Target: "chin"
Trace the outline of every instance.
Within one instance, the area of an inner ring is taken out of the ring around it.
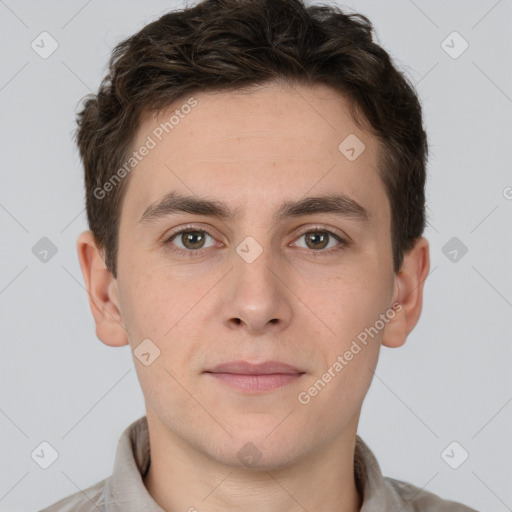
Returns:
[[[270,429],[258,431],[254,428],[251,434],[245,432],[240,436],[226,437],[216,451],[215,447],[210,454],[217,462],[242,469],[253,471],[273,471],[286,468],[292,465],[301,458],[305,451],[304,439],[292,439],[284,429],[280,436],[275,433],[269,436]]]

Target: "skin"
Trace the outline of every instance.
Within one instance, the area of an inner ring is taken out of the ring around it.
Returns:
[[[130,345],[132,351],[147,337],[162,351],[149,367],[133,358],[145,399],[151,446],[151,467],[143,482],[154,499],[167,511],[189,510],[275,512],[313,510],[351,512],[361,509],[353,473],[354,444],[362,404],[372,379],[381,346],[400,347],[416,324],[421,314],[423,287],[429,268],[429,245],[423,236],[406,256],[400,272],[393,273],[390,231],[390,207],[378,169],[381,148],[376,140],[352,121],[346,101],[327,86],[297,87],[269,84],[249,92],[195,93],[198,104],[138,165],[131,175],[121,213],[117,280],[105,267],[103,253],[88,230],[79,236],[77,248],[99,340],[110,346]],[[284,387],[252,395],[229,387],[203,371],[232,360],[287,362],[306,373]],[[240,210],[237,219],[219,219],[204,215],[176,213],[146,225],[137,223],[145,208],[172,191],[223,201]],[[271,217],[282,202],[341,191],[365,207],[371,216],[368,223],[330,213],[307,214],[275,223]],[[351,345],[357,335],[375,323],[398,300],[402,310],[305,406],[296,397],[315,383]],[[165,243],[173,232],[190,224],[206,238],[194,257],[171,252],[170,247],[193,252],[180,235]],[[133,148],[141,146],[148,135],[183,102],[159,114],[143,118]],[[346,247],[333,238],[317,249],[300,230],[321,227],[351,241]],[[365,152],[351,162],[337,148],[350,133],[365,143]],[[249,264],[235,250],[247,236],[252,236],[264,252]],[[249,442],[258,448],[262,456],[253,467],[245,466],[236,453]]]

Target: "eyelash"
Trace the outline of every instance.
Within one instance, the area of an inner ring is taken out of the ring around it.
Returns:
[[[182,233],[191,232],[198,232],[205,233],[212,238],[215,239],[209,232],[192,225],[183,228],[173,233],[163,241],[163,245],[167,246],[170,251],[179,255],[185,256],[190,258],[195,257],[202,256],[204,252],[204,249],[190,250],[184,250],[179,248],[171,247],[171,241]],[[326,256],[349,247],[350,243],[333,232],[320,226],[316,226],[312,228],[310,227],[302,231],[298,234],[297,239],[308,233],[326,233],[340,243],[336,248],[327,250],[309,250],[312,256]]]

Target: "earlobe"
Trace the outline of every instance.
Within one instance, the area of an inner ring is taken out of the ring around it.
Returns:
[[[78,257],[88,294],[90,307],[96,324],[96,335],[105,344],[111,346],[122,346],[128,344],[127,333],[122,318],[117,287],[117,282],[105,264],[102,251],[98,246],[91,231],[85,231],[78,236],[77,244]]]
[[[382,342],[384,346],[395,348],[403,345],[409,334],[417,324],[422,310],[424,284],[430,268],[429,247],[428,240],[421,236],[410,251],[405,254],[402,266],[395,279],[395,288],[393,304],[396,303],[394,316],[386,326]]]

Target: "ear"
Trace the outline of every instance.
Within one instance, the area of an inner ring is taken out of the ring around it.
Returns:
[[[404,345],[408,335],[416,325],[419,319],[422,310],[423,288],[430,268],[429,245],[427,238],[420,237],[410,251],[405,254],[402,267],[395,277],[394,304],[395,315],[388,323],[384,331],[382,345],[394,348]]]
[[[97,245],[93,233],[88,230],[79,235],[77,242],[77,248],[80,265],[88,293],[90,306],[96,325],[96,335],[105,344],[111,346],[122,346],[128,344],[127,332],[123,322],[119,305],[119,297],[116,280],[106,266],[103,257],[103,252]]]

